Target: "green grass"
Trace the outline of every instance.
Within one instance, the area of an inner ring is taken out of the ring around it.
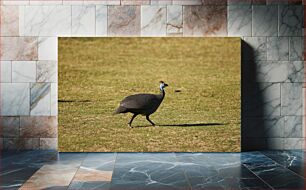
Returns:
[[[174,151],[191,152],[207,151],[209,152],[240,151],[240,38],[60,38],[59,45],[59,151],[90,151],[94,152],[123,151],[170,152]],[[111,115],[125,96],[140,93],[159,93],[159,80],[163,80],[170,85],[166,89],[166,96],[160,107],[150,118],[158,125],[179,125],[177,126],[161,126],[157,128],[150,126],[143,116],[137,116],[132,125],[136,127],[131,129],[127,126],[132,114]],[[193,124],[211,124],[218,123],[223,125],[192,125]],[[185,127],[184,124],[192,124]]]

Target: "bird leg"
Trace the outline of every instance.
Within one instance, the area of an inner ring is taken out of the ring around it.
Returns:
[[[149,119],[149,115],[147,115],[146,118],[154,127],[156,125]]]
[[[138,114],[134,114],[131,119],[129,123],[128,124],[130,128],[133,128],[131,125],[134,119]]]

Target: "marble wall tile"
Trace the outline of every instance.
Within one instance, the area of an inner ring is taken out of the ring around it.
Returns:
[[[277,116],[275,117],[262,118],[260,117],[248,117],[243,120],[244,121],[244,125],[243,136],[249,138],[261,138],[265,137],[269,138],[273,137],[277,137],[281,138],[284,137],[285,123],[285,118],[283,117]]]
[[[84,4],[84,0],[63,0],[63,5],[83,5]]]
[[[58,76],[57,71],[58,69],[57,65],[57,61],[37,61],[37,82],[57,82]]]
[[[275,117],[273,118],[265,118],[264,121],[264,135],[263,137],[271,138],[272,137],[277,137],[281,138],[284,137],[285,125],[285,118],[283,117]]]
[[[5,82],[12,82],[12,68],[11,61],[0,61],[0,67],[1,65],[0,72],[1,72],[0,75],[1,79],[0,77],[0,82],[4,83]]]
[[[270,118],[265,118],[264,121],[264,136],[262,137],[273,138],[277,137],[281,138],[284,137],[285,123],[285,118],[283,117],[274,117]]]
[[[227,0],[202,0],[202,4],[205,5],[227,5]]]
[[[19,6],[19,36],[25,36],[24,32],[25,26],[25,21],[24,23],[25,15],[25,6]]]
[[[4,129],[3,124],[3,119],[1,119],[5,117],[0,116],[0,138],[4,137],[3,136],[3,127]]]
[[[30,0],[2,0],[2,2],[0,2],[0,5],[2,3],[4,5],[29,5]]]
[[[303,4],[303,0],[287,0],[288,2],[288,4],[292,4],[301,5]]]
[[[271,150],[280,150],[284,149],[284,138],[267,138],[266,141],[266,147],[264,148]]]
[[[278,9],[277,5],[254,5],[253,8],[252,31],[252,35],[255,36],[277,36],[278,34]]]
[[[167,7],[167,35],[170,36],[182,36],[183,34],[183,7],[179,5],[172,5],[168,6]]]
[[[300,149],[304,149],[305,147],[305,140],[302,138],[284,138],[284,150]]]
[[[166,15],[167,17],[166,13],[167,11],[166,6],[142,6],[141,9],[141,36],[166,36],[166,26],[167,28],[166,21]]]
[[[228,5],[248,5],[252,4],[252,0],[228,0],[227,4],[228,2]]]
[[[72,6],[72,36],[94,36],[95,34],[95,24],[96,20],[95,15],[96,12],[95,7],[94,5],[89,5],[87,6]]]
[[[183,0],[173,0],[172,3],[174,5],[202,5],[202,0],[187,0],[189,1]]]
[[[303,6],[295,5],[282,5],[280,6],[279,7],[279,36],[302,36],[303,30],[302,32],[303,26]]]
[[[267,1],[268,0],[252,0],[252,4],[257,5],[265,5]]]
[[[295,61],[291,62],[287,61],[258,61],[256,64],[256,81],[259,82],[303,82],[304,74],[303,69],[304,71],[304,66],[303,62],[299,61]]]
[[[49,116],[51,112],[51,84],[49,83],[32,83],[31,85],[30,94],[31,92],[30,101],[30,115],[39,116]]]
[[[43,150],[57,150],[58,146],[58,139],[56,138],[40,138],[40,149]]]
[[[281,110],[281,114],[284,115],[302,115],[303,111],[302,109],[303,105],[302,83],[282,83],[281,86],[281,103],[282,101]]]
[[[267,60],[267,41],[266,37],[243,37],[244,41],[249,47],[242,50],[243,61],[244,60],[253,60],[258,61],[263,60]],[[247,52],[245,51],[243,50],[247,50]]]
[[[58,84],[56,83],[51,83],[51,116],[57,116],[58,114]]]
[[[35,82],[36,80],[36,61],[13,61],[12,64],[12,82]]]
[[[18,141],[18,149],[23,150],[38,150],[39,148],[39,138],[19,138]]]
[[[286,4],[295,5],[302,4],[302,0],[267,0],[267,4],[274,4],[285,5],[283,4],[288,5]]]
[[[227,36],[227,6],[185,6],[184,9],[183,18],[184,28],[183,30],[184,36]]]
[[[150,0],[121,0],[121,5],[149,5],[150,4]]]
[[[273,60],[284,61],[288,61],[289,59],[289,38],[287,37],[268,37],[267,40],[267,60]]]
[[[19,34],[19,10],[18,6],[1,6],[0,19],[1,25],[0,32],[1,36],[18,36]]]
[[[53,5],[55,6],[26,6],[24,11],[25,17],[25,27],[24,31],[27,36],[71,36],[71,24],[72,20],[71,15],[71,6],[59,6]]]
[[[58,60],[58,41],[57,37],[39,37],[38,40],[38,59],[41,60]]]
[[[276,5],[280,4],[281,5],[287,4],[292,0],[266,0],[266,4],[276,4]]]
[[[101,5],[96,5],[96,36],[107,36],[107,6]]]
[[[172,0],[151,0],[151,5],[172,5]]]
[[[108,9],[108,35],[111,36],[139,36],[140,34],[140,6],[109,6]]]
[[[19,142],[19,138],[3,138],[3,149],[8,150],[16,150],[20,149],[18,147]]]
[[[302,112],[303,117],[304,115],[303,120],[303,135],[305,136],[302,136],[306,138],[306,126],[305,128],[306,124],[306,94],[305,81],[302,89],[303,96],[302,94],[303,98],[302,96],[303,99]]]
[[[63,4],[63,0],[30,0],[30,5],[61,5]]]
[[[252,6],[250,5],[232,5],[228,6],[228,35],[231,36],[251,36],[252,28]]]
[[[0,138],[0,150],[3,150],[4,148],[4,141],[3,143],[4,139],[2,138]]]
[[[37,50],[37,38],[35,37],[1,37],[0,40],[0,46],[2,51],[0,53],[0,59],[3,60],[37,60],[38,55]]]
[[[1,105],[1,115],[4,116],[14,116],[25,115],[29,115],[30,105],[30,91],[29,84],[27,83],[1,83],[1,95],[0,99]]]
[[[121,0],[84,0],[84,4],[99,5],[120,5],[121,1],[120,3]]]
[[[267,117],[276,116],[280,116],[281,106],[280,87],[280,83],[251,83],[244,89],[244,96],[249,98],[244,98],[242,101],[244,113],[245,116],[263,116]]]
[[[6,138],[19,137],[19,128],[20,122],[19,117],[0,117],[0,128],[1,134],[0,136]]]
[[[27,138],[39,138],[37,137],[46,138],[57,138],[58,131],[57,128],[58,126],[57,117],[51,116],[32,116],[30,117],[20,117],[20,137]]]
[[[303,43],[304,41],[303,37],[290,37],[290,41],[289,44],[290,42],[289,48],[290,46],[289,53],[289,59],[293,61],[300,61],[304,60],[303,53],[304,45]]]
[[[303,61],[291,61],[290,63],[289,61],[288,70],[288,80],[287,78],[286,82],[304,82],[304,65],[305,65]]]
[[[303,130],[303,116],[285,116],[285,126],[284,137],[289,138],[300,138],[304,137]]]

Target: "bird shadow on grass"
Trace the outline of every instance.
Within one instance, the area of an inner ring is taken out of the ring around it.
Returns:
[[[186,127],[201,126],[213,126],[224,125],[228,125],[225,123],[193,123],[189,124],[162,124],[158,126],[167,126],[172,127],[170,126],[179,127]]]
[[[187,123],[183,124],[158,124],[155,126],[159,127],[157,126],[166,127],[198,127],[213,126],[227,125],[227,123]],[[139,126],[134,126],[135,128],[150,127],[154,127],[151,125],[143,125]]]

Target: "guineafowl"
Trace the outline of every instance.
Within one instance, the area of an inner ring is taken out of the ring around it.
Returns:
[[[129,112],[134,114],[131,119],[129,123],[128,122],[129,127],[133,128],[131,125],[135,117],[140,114],[146,116],[146,119],[154,126],[156,125],[150,120],[149,116],[157,110],[159,106],[162,102],[165,96],[165,93],[164,88],[168,86],[167,84],[162,81],[160,81],[160,94],[137,94],[129,96],[123,99],[120,103],[120,105],[114,113],[115,114],[125,113]]]

